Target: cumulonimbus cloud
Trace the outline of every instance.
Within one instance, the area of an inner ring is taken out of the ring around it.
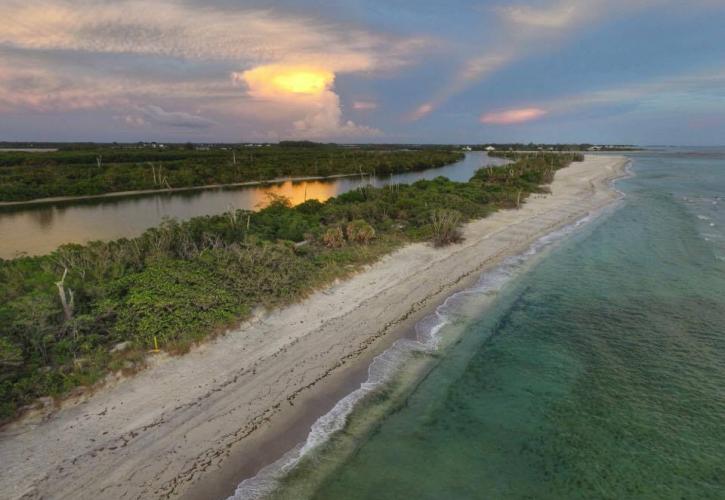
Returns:
[[[334,91],[335,74],[329,70],[321,67],[276,64],[256,67],[246,71],[232,73],[232,78],[235,83],[245,86],[247,94],[255,100],[284,107],[291,114],[296,116],[292,123],[292,127],[284,132],[291,137],[318,138],[330,137],[334,138],[375,136],[380,134],[379,130],[369,127],[358,125],[349,120],[344,121],[339,96]],[[264,122],[264,116],[257,116],[257,121]]]

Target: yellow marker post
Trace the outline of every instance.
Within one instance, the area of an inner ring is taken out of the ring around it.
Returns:
[[[158,345],[156,336],[154,336],[154,350],[153,348],[150,352],[154,353],[158,353],[161,351],[158,349]]]

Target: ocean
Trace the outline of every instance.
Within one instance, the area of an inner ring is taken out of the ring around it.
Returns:
[[[725,498],[725,149],[661,149],[631,154],[633,175],[616,183],[624,197],[616,205],[538,241],[526,252],[483,275],[475,287],[455,295],[417,326],[418,340],[402,339],[373,363],[368,381],[316,424],[306,442],[239,488],[235,497],[340,499],[643,498]]]

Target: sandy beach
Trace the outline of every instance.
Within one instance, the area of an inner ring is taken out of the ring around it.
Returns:
[[[611,187],[611,180],[623,176],[628,160],[622,157],[587,155],[585,161],[558,171],[549,195],[532,195],[521,209],[500,211],[487,218],[466,224],[463,243],[439,249],[422,243],[404,247],[347,280],[320,291],[295,306],[263,314],[181,357],[157,356],[149,369],[132,378],[118,381],[81,401],[69,401],[51,415],[26,418],[0,430],[0,498],[223,498],[232,494],[237,483],[271,462],[305,437],[310,425],[363,379],[370,359],[409,331],[416,321],[452,293],[469,285],[485,270],[528,247],[535,239],[614,202],[621,195]]]

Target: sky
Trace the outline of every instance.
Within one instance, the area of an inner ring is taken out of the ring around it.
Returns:
[[[264,0],[0,0],[0,141],[50,141],[273,142],[286,139],[345,142],[412,143],[579,142],[652,145],[725,145],[725,0],[445,0]]]

